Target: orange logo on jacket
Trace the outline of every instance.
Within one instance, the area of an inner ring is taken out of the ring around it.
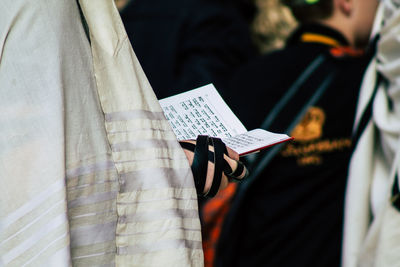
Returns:
[[[332,139],[323,139],[323,127],[326,121],[326,116],[324,111],[318,107],[312,107],[311,106],[302,120],[295,128],[292,132],[291,135],[295,138],[294,141],[286,145],[285,149],[281,152],[281,156],[286,157],[295,157],[298,165],[300,166],[315,165],[319,165],[323,163],[323,155],[327,153],[331,153],[351,148],[351,138],[340,137]]]
[[[316,107],[311,107],[303,119],[295,128],[290,135],[293,136],[297,142],[307,142],[322,137],[323,133],[323,125],[325,121],[325,115],[324,111],[320,108]]]

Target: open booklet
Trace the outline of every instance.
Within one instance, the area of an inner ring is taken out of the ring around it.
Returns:
[[[248,131],[235,115],[224,101],[212,84],[210,84],[199,88],[169,97],[162,99],[159,101],[164,113],[172,128],[178,140],[196,139],[198,135],[207,135],[221,138],[226,145],[242,156],[255,152],[267,147],[291,140],[292,138],[285,134],[272,133],[262,129],[256,129]]]

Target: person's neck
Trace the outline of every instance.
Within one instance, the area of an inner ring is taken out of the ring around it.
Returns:
[[[119,11],[121,12],[127,5],[130,1],[131,0],[114,0]]]
[[[347,23],[344,18],[338,18],[333,16],[327,19],[319,20],[318,23],[322,24],[331,28],[337,31],[343,35],[346,39],[350,45],[350,46],[354,48],[355,46],[355,38],[353,33],[352,30],[350,21]]]

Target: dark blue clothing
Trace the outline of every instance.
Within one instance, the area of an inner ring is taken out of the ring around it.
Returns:
[[[162,98],[195,88],[212,82],[217,84],[231,77],[233,71],[253,57],[257,56],[257,51],[251,40],[248,21],[239,11],[237,6],[226,1],[204,0],[134,0],[122,11],[121,16],[133,47],[144,70],[158,98]]]

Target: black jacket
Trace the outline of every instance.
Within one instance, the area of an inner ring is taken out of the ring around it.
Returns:
[[[346,49],[347,41],[341,34],[329,28],[315,24],[301,26],[290,38],[285,49],[271,54],[249,65],[238,72],[229,87],[231,97],[228,103],[249,129],[259,127],[266,116],[310,64],[320,55],[324,55],[329,60],[314,71],[308,83],[296,97],[288,103],[268,130],[279,132],[284,131],[304,104],[329,73],[337,71],[335,78],[317,103],[309,108],[307,113],[291,134],[296,140],[284,146],[262,173],[245,186],[241,185],[236,195],[230,212],[223,228],[217,252],[217,266],[260,266],[299,267],[340,266],[340,260],[344,196],[348,163],[351,152],[351,137],[357,99],[362,76],[369,59],[368,56],[352,56],[355,52],[348,54]]]
[[[257,56],[257,52],[251,40],[248,21],[239,11],[236,5],[227,1],[205,0],[132,0],[130,4],[124,9],[121,15],[134,50],[158,98],[163,98],[213,82],[217,84],[219,80],[224,80],[231,76],[233,71],[251,58]]]

